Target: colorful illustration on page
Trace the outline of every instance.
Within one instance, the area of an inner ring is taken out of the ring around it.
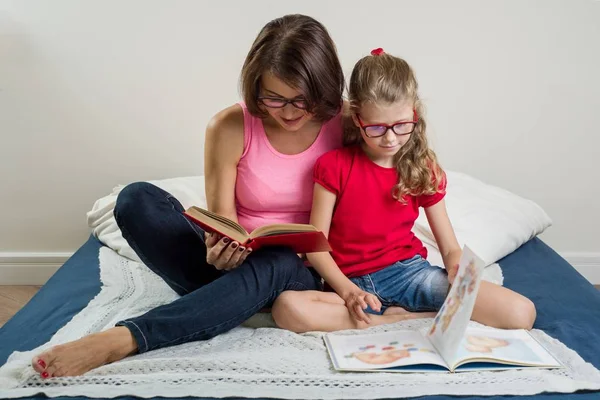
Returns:
[[[502,339],[485,336],[475,335],[466,335],[466,342],[464,346],[466,350],[470,352],[483,353],[492,353],[492,349],[509,346],[509,341]]]
[[[445,332],[451,323],[454,316],[464,302],[464,299],[467,294],[472,294],[476,286],[478,275],[477,269],[475,265],[475,261],[472,259],[466,267],[463,275],[454,281],[458,281],[458,287],[454,291],[451,297],[447,298],[435,318],[429,333],[430,336],[435,333],[437,327],[441,322],[441,328],[442,332]]]
[[[399,345],[399,342],[392,342],[387,345],[383,346],[369,345],[360,347],[358,351],[345,355],[346,358],[355,358],[360,361],[368,364],[379,365],[392,363],[404,358],[410,358],[412,352],[419,352],[436,353],[435,351],[429,348],[420,348],[410,343]]]

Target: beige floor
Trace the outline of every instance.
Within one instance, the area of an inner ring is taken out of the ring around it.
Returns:
[[[35,295],[41,286],[0,286],[0,328],[7,321]]]
[[[41,286],[0,286],[0,328],[7,321],[21,308],[35,295]],[[596,288],[600,289],[600,285],[596,285]]]

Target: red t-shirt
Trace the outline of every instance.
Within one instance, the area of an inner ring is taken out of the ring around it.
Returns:
[[[337,195],[328,238],[332,249],[331,254],[343,273],[349,277],[360,276],[378,271],[398,261],[409,259],[418,254],[426,259],[427,251],[423,244],[412,232],[413,225],[419,214],[418,207],[430,207],[444,198],[446,181],[445,175],[438,191],[435,195],[408,196],[404,205],[392,197],[392,190],[397,181],[397,173],[395,168],[385,168],[373,163],[359,146],[352,146],[330,151],[319,158],[315,165],[313,177],[315,182]]]

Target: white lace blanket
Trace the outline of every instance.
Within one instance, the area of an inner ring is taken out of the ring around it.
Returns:
[[[581,389],[600,389],[600,372],[558,341],[538,330],[533,335],[552,352],[566,367],[560,370],[533,370],[447,374],[339,373],[333,370],[320,333],[300,335],[277,329],[240,327],[208,341],[190,343],[137,355],[92,371],[81,377],[41,380],[30,366],[30,360],[36,354],[50,346],[76,339],[86,334],[108,328],[121,319],[137,315],[177,297],[163,282],[142,265],[122,257],[107,248],[101,248],[100,256],[102,291],[46,344],[28,352],[14,352],[0,371],[0,398],[15,398],[42,393],[48,396],[85,396],[99,398],[133,395],[146,398],[155,396],[172,397],[196,396],[201,397],[269,397],[289,399],[356,399],[405,397],[440,394],[461,395],[487,395],[536,394],[544,391],[571,392]],[[418,329],[431,321],[424,319],[371,328],[373,332],[394,329]]]

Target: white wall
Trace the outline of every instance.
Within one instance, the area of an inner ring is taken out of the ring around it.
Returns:
[[[559,252],[600,254],[599,234],[600,212],[597,165],[600,151],[600,1],[437,1],[333,2],[306,0],[299,2],[269,1],[0,1],[0,252],[71,252],[80,246],[90,234],[84,218],[95,199],[109,192],[114,185],[139,180],[202,174],[203,170],[202,149],[205,124],[216,111],[238,100],[238,75],[248,48],[264,22],[287,13],[301,12],[322,20],[336,41],[344,69],[348,74],[356,60],[377,46],[407,59],[417,72],[428,111],[433,143],[445,168],[462,171],[538,202],[554,219],[554,225],[542,237]]]

